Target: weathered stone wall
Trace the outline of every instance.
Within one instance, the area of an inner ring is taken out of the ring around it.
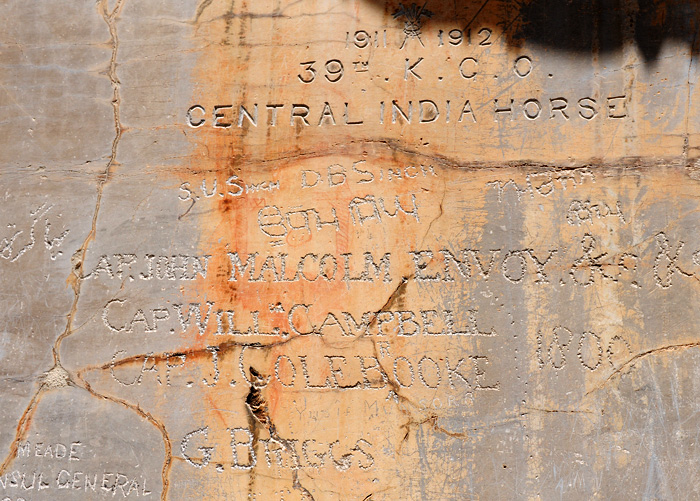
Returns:
[[[0,4],[0,186],[4,210],[0,214],[0,368],[4,382],[0,410],[0,500],[34,500],[123,498],[288,500],[635,499],[693,499],[698,497],[698,325],[700,142],[696,2],[495,0],[407,3],[384,1],[49,0]]]

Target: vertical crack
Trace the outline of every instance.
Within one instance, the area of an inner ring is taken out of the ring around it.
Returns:
[[[686,84],[687,86],[685,122],[685,134],[683,148],[684,159],[687,164],[689,158],[690,142],[690,133],[689,120],[692,104],[692,89],[695,84],[691,84],[691,77],[694,60],[694,56],[698,48],[698,30],[696,30],[693,37],[693,41],[691,45],[689,62],[687,76],[687,80]]]
[[[60,348],[62,341],[73,333],[73,327],[80,295],[84,264],[89,244],[95,239],[98,217],[101,206],[104,188],[111,177],[113,169],[117,163],[116,159],[118,146],[123,133],[123,128],[120,118],[120,82],[116,74],[119,43],[116,23],[126,0],[117,0],[113,9],[109,10],[109,0],[99,0],[97,5],[99,13],[108,27],[112,50],[108,68],[106,74],[111,83],[113,115],[115,135],[112,141],[110,155],[104,170],[97,178],[97,189],[96,202],[89,232],[82,244],[71,257],[71,270],[67,282],[71,287],[74,295],[70,310],[66,317],[66,327],[54,343],[52,351],[53,359],[53,367],[45,373],[39,386],[19,420],[8,454],[0,465],[0,476],[4,473],[16,457],[19,444],[28,432],[32,418],[45,391],[68,386],[74,386],[85,390],[93,396],[119,404],[135,412],[158,429],[164,442],[165,456],[161,472],[162,487],[161,500],[167,499],[169,483],[169,474],[172,463],[172,450],[171,443],[165,425],[148,412],[125,400],[94,391],[84,379],[72,377],[62,366],[60,360]]]
[[[85,259],[89,244],[95,239],[98,216],[101,206],[104,188],[111,177],[113,167],[116,163],[117,148],[123,132],[123,128],[120,119],[120,107],[121,101],[119,89],[120,83],[116,73],[119,43],[116,26],[116,22],[125,0],[118,0],[114,8],[109,12],[108,0],[99,0],[98,9],[108,27],[111,38],[112,51],[107,75],[112,85],[113,93],[111,102],[113,110],[115,134],[111,147],[111,153],[104,170],[98,177],[96,201],[89,233],[81,246],[73,255],[71,259],[71,273],[67,280],[74,293],[74,298],[70,311],[67,316],[67,322],[64,332],[57,338],[53,350],[54,366],[60,366],[60,357],[59,352],[62,341],[71,334],[80,294]]]
[[[169,475],[173,460],[172,451],[172,443],[166,428],[164,424],[150,413],[143,409],[137,404],[135,405],[123,399],[113,396],[95,391],[87,381],[81,380],[79,386],[87,391],[93,396],[119,404],[135,412],[140,416],[158,429],[162,437],[164,444],[164,461],[161,470],[162,489],[161,494],[161,501],[166,501],[169,488]]]
[[[15,438],[10,445],[10,449],[8,454],[0,466],[0,475],[4,474],[7,469],[15,458],[17,454],[19,443],[25,435],[28,430],[30,422],[40,398],[42,387],[36,392],[22,415],[16,428]]]
[[[253,379],[249,392],[246,397],[246,406],[250,414],[253,419],[252,424],[257,424],[268,431],[271,439],[282,446],[287,450],[294,450],[294,446],[291,441],[280,436],[270,417],[267,403],[262,394],[260,386],[263,382],[265,377],[252,367],[249,367],[250,372]],[[293,468],[292,475],[292,487],[300,492],[303,499],[307,499],[311,501],[315,501],[313,496],[309,490],[301,484],[298,473],[299,468],[297,463],[297,467]],[[251,469],[251,477],[254,472]]]

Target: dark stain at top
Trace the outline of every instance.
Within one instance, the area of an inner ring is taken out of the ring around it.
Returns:
[[[501,28],[509,45],[521,46],[525,43],[541,45],[552,49],[574,52],[596,52],[601,53],[617,51],[628,43],[635,43],[646,62],[652,62],[657,59],[664,44],[668,42],[680,42],[687,45],[693,54],[697,51],[700,25],[700,0],[431,0],[416,3],[376,0],[365,0],[386,12],[393,13],[394,18],[403,23],[407,39],[412,37],[420,40],[421,30],[428,22],[444,29],[462,29],[488,26]]]

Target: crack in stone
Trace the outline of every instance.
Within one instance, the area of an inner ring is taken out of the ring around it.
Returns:
[[[263,397],[261,389],[258,385],[264,385],[265,378],[251,366],[249,370],[255,384],[251,385],[245,401],[247,407],[253,416],[261,425],[267,429],[272,437],[278,439],[275,428],[270,419],[267,403]]]
[[[700,341],[685,343],[666,345],[644,351],[635,355],[623,363],[608,376],[604,381],[594,388],[585,393],[584,397],[585,397],[603,388],[609,382],[621,373],[625,369],[633,367],[637,362],[646,357],[660,353],[671,351],[691,349],[691,348],[700,347]]]
[[[391,390],[387,398],[388,401],[393,395],[393,400],[397,403],[398,409],[407,418],[407,422],[400,427],[405,428],[406,432],[399,446],[399,451],[408,436],[411,427],[416,424],[422,424],[432,420],[433,428],[440,431],[448,432],[442,428],[438,427],[437,421],[438,417],[434,414],[430,414],[425,418],[421,420],[416,420],[408,409],[404,406],[400,405],[403,401],[413,408],[419,411],[426,411],[418,404],[417,404],[401,393],[400,386],[398,382],[392,379],[389,373],[383,365],[380,359],[380,352],[375,338],[373,345],[378,367]],[[379,311],[376,312],[370,323],[371,327],[378,319],[379,314],[390,309],[393,305],[405,292],[408,282],[414,278],[414,274],[403,276],[397,288],[392,293]]]
[[[8,454],[0,466],[0,475],[4,474],[17,455],[18,447],[20,442],[27,432],[33,415],[39,401],[41,393],[43,389],[43,382],[39,389],[32,398],[28,406],[23,413],[16,428],[15,437],[11,444]]]
[[[166,428],[164,424],[147,411],[143,409],[137,404],[135,405],[123,399],[95,391],[87,381],[81,380],[80,387],[95,397],[115,403],[119,404],[135,412],[158,429],[161,434],[164,444],[165,456],[161,472],[162,489],[161,496],[162,501],[166,501],[169,485],[169,475],[173,460],[172,451],[172,444]]]
[[[259,386],[264,384],[265,377],[252,367],[249,367],[253,382],[247,395],[245,403],[247,408],[251,415],[258,424],[267,430],[272,440],[282,445],[285,449],[289,449],[293,450],[293,444],[288,440],[281,437],[271,419],[266,401]],[[302,497],[315,501],[313,495],[300,482],[298,476],[298,465],[292,470],[292,488],[301,491]],[[254,472],[251,468],[251,476]]]
[[[283,8],[279,7],[271,12],[252,12],[248,10],[241,10],[235,11],[232,9],[223,14],[204,21],[199,20],[204,11],[212,2],[212,0],[203,0],[198,8],[194,19],[190,24],[197,24],[201,25],[223,20],[229,22],[233,19],[270,19],[280,18],[289,20],[294,19],[310,17],[321,17],[333,13],[335,6],[324,11],[303,13],[293,15],[283,14],[287,9],[304,0],[296,0],[290,3]],[[336,14],[354,19],[353,15],[340,12]],[[343,40],[331,40],[341,44]],[[309,45],[307,44],[298,44],[301,45]]]
[[[407,441],[411,427],[420,426],[424,424],[429,424],[434,431],[444,434],[452,438],[463,439],[468,439],[470,436],[469,432],[452,432],[443,427],[438,424],[439,416],[431,412],[426,418],[417,421],[412,419],[400,427],[407,429],[406,432],[401,442]]]
[[[433,162],[443,168],[459,170],[492,170],[501,171],[506,168],[513,169],[528,169],[551,172],[564,172],[587,168],[595,168],[596,174],[605,175],[605,171],[635,171],[646,168],[669,166],[685,166],[687,162],[684,154],[665,157],[648,158],[633,156],[622,157],[613,161],[607,161],[603,158],[595,158],[578,161],[573,160],[565,166],[561,163],[551,164],[527,160],[511,160],[499,162],[475,160],[464,161],[440,154],[420,151],[410,146],[404,140],[392,138],[378,138],[376,139],[357,139],[341,143],[334,143],[322,149],[312,148],[290,152],[264,158],[248,158],[244,156],[236,156],[237,161],[245,160],[246,164],[252,167],[278,166],[279,162],[321,158],[328,156],[352,153],[357,148],[372,145],[382,146],[394,152],[402,153],[415,159],[424,159]],[[188,174],[198,174],[217,173],[217,169],[188,167],[181,170]]]
[[[112,84],[113,92],[112,102],[114,116],[115,136],[112,142],[110,156],[103,172],[98,177],[98,182],[95,208],[93,214],[91,228],[81,247],[75,252],[71,258],[72,271],[67,280],[74,292],[74,299],[68,316],[65,330],[56,340],[53,350],[54,365],[60,365],[60,346],[63,340],[72,334],[73,323],[76,315],[82,282],[84,264],[89,244],[95,239],[99,212],[100,211],[104,187],[111,177],[111,171],[116,162],[117,148],[123,132],[123,128],[120,119],[120,106],[121,102],[119,90],[120,82],[116,74],[117,61],[116,61],[119,43],[116,27],[116,20],[126,0],[118,0],[112,11],[108,11],[108,0],[101,0],[98,6],[99,11],[108,27],[111,38],[112,51],[107,76]]]
[[[306,336],[293,336],[286,339],[267,344],[257,342],[247,343],[230,340],[205,348],[155,354],[138,354],[97,366],[86,366],[77,371],[78,377],[82,379],[85,373],[92,371],[102,371],[139,362],[145,357],[157,362],[161,362],[174,355],[203,356],[210,356],[212,346],[222,353],[236,347],[241,347],[267,349],[283,345]],[[286,447],[287,440],[279,436],[274,425],[269,417],[267,406],[261,391],[255,384],[256,380],[264,381],[264,376],[249,366],[253,382],[247,395],[245,403],[253,419],[270,433],[271,438]],[[431,411],[417,419],[405,406],[399,405],[400,412],[406,416],[407,421],[400,427],[406,430],[400,448],[413,427],[429,424],[433,431],[461,440],[469,439],[473,430],[462,432],[450,431],[439,424],[440,417]],[[393,380],[379,359],[378,344],[374,342],[375,355],[379,363],[378,368],[384,376],[387,383],[392,389],[387,400],[394,394],[396,403],[404,402],[421,413],[425,413],[427,409],[412,401],[401,393],[399,383]],[[370,322],[372,326],[378,319],[378,315],[390,309],[403,295],[410,280],[414,278],[413,274],[404,276],[380,309],[375,314]],[[150,414],[124,400],[112,397],[113,401],[120,403],[138,412],[161,429],[166,441],[167,430]],[[314,499],[310,492],[300,484],[297,473],[293,472],[294,488],[301,491],[304,496]],[[562,410],[532,409],[544,412],[575,412]],[[515,418],[510,418],[504,421],[509,422],[528,414],[526,412]],[[168,465],[179,457],[170,457]],[[357,337],[356,340],[366,338],[364,334]],[[439,214],[435,220],[443,215]]]
[[[116,30],[116,19],[122,8],[124,0],[118,0],[112,12],[108,12],[108,0],[101,0],[98,6],[98,10],[108,26],[111,38],[112,50],[109,68],[107,75],[112,83],[113,91],[112,105],[114,110],[114,117],[116,134],[112,142],[111,153],[104,172],[98,177],[96,204],[89,233],[81,246],[71,257],[71,271],[67,281],[73,290],[74,298],[67,318],[65,330],[55,341],[52,351],[54,365],[45,375],[43,380],[24,412],[17,427],[17,432],[8,455],[0,467],[1,475],[16,456],[17,446],[28,429],[28,425],[41,397],[42,393],[46,390],[63,387],[73,382],[68,372],[61,366],[59,352],[62,341],[71,334],[80,294],[83,265],[88,246],[95,236],[97,219],[101,203],[103,189],[110,176],[111,169],[115,163],[117,147],[122,134],[122,128],[119,118],[119,81],[116,76],[116,59],[118,47],[118,40]]]
[[[684,137],[683,152],[686,162],[688,161],[690,141],[689,122],[692,99],[692,93],[691,76],[694,60],[694,56],[698,49],[698,32],[696,31],[693,36],[693,40],[691,47],[686,83],[687,87],[685,118],[685,132]]]
[[[432,430],[456,439],[465,440],[470,438],[470,432],[453,432],[438,424],[440,417],[423,406],[412,401],[407,397],[401,393],[399,383],[393,380],[381,362],[378,344],[374,342],[375,357],[378,363],[378,367],[391,390],[386,400],[390,400],[393,395],[393,400],[396,402],[399,410],[407,419],[406,423],[402,424],[400,428],[405,430],[404,436],[399,444],[398,453],[409,435],[412,428],[416,426],[420,426],[424,424],[429,424]],[[409,281],[413,279],[414,275],[403,276],[400,283],[387,300],[380,310],[376,312],[370,324],[371,326],[377,319],[379,314],[390,309],[393,305],[405,292],[406,287]],[[399,405],[404,402],[414,409],[424,414],[424,417],[416,419],[406,406]],[[441,203],[441,212],[433,221],[439,219],[442,215],[442,206],[444,199]],[[513,419],[517,419],[523,416],[522,415],[515,418],[510,418],[505,421],[509,422]]]
[[[298,476],[298,469],[294,469],[292,472],[293,484],[292,484],[294,489],[299,490],[302,494],[302,496],[307,498],[311,500],[311,501],[315,501],[315,499],[308,489],[303,486],[300,482]]]
[[[590,410],[582,409],[554,409],[542,408],[524,407],[522,408],[528,411],[547,413],[577,414],[591,414],[595,415],[599,413]],[[527,415],[527,412],[525,412],[520,415]]]
[[[197,24],[198,23],[200,18],[203,13],[211,4],[213,0],[202,0],[200,4],[197,7],[195,17],[193,21],[192,20],[193,24]]]
[[[442,217],[444,213],[444,209],[443,207],[447,192],[447,183],[445,179],[443,179],[443,191],[441,199],[439,206],[439,213],[436,217],[431,220],[425,233],[422,239],[420,244],[419,249],[422,249],[426,239],[430,233],[430,231],[434,223]]]
[[[118,367],[124,366],[138,362],[142,362],[145,357],[156,363],[166,361],[170,357],[179,355],[183,355],[194,358],[201,356],[211,357],[211,353],[210,349],[215,348],[222,355],[226,353],[231,349],[237,347],[267,349],[284,345],[293,341],[308,336],[300,335],[295,335],[279,341],[264,344],[257,342],[248,343],[231,340],[222,342],[218,344],[210,345],[205,348],[197,348],[168,352],[162,352],[157,354],[149,353],[141,353],[99,365],[84,366],[77,371],[78,376],[82,377],[86,372],[108,370]]]
[[[74,298],[67,317],[65,330],[55,341],[52,351],[54,366],[43,375],[41,383],[21,417],[17,426],[15,436],[8,454],[0,467],[0,474],[3,474],[16,457],[19,444],[28,431],[34,414],[45,391],[71,386],[80,387],[95,397],[119,404],[133,411],[160,430],[164,442],[165,454],[161,475],[162,484],[161,499],[166,500],[169,484],[169,474],[172,463],[172,445],[165,426],[151,414],[141,408],[122,399],[94,391],[89,384],[78,375],[77,383],[60,363],[60,348],[62,341],[73,333],[73,325],[80,296],[84,264],[89,244],[95,239],[98,217],[105,185],[110,180],[113,168],[116,164],[117,149],[124,130],[120,120],[120,108],[121,100],[119,91],[120,83],[116,73],[119,42],[116,26],[117,19],[126,0],[117,0],[113,9],[109,11],[109,0],[99,0],[98,10],[108,27],[112,49],[107,75],[112,85],[113,93],[111,102],[113,109],[115,136],[112,142],[110,155],[104,170],[97,178],[97,192],[95,208],[93,213],[90,230],[82,245],[71,257],[71,271],[66,283],[73,289]]]

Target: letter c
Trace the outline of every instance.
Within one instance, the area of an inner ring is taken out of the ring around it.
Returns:
[[[110,323],[109,318],[108,319],[110,305],[114,303],[122,304],[126,302],[125,300],[117,299],[113,299],[108,302],[105,306],[103,310],[102,315],[103,322],[111,331],[116,332],[120,332],[125,331],[126,325],[118,328],[114,326]]]
[[[301,336],[306,335],[315,334],[316,332],[313,324],[311,324],[312,330],[307,332],[300,332],[294,324],[293,320],[293,316],[296,309],[300,307],[305,308],[307,315],[310,305],[304,304],[294,304],[290,309],[288,315],[288,322],[291,330],[296,334]]]
[[[205,108],[199,105],[194,105],[188,109],[186,116],[187,122],[190,127],[195,128],[199,127],[205,123],[205,119],[201,118],[197,123],[193,122],[192,117],[192,112],[195,110],[199,110],[204,116],[205,112]]]

